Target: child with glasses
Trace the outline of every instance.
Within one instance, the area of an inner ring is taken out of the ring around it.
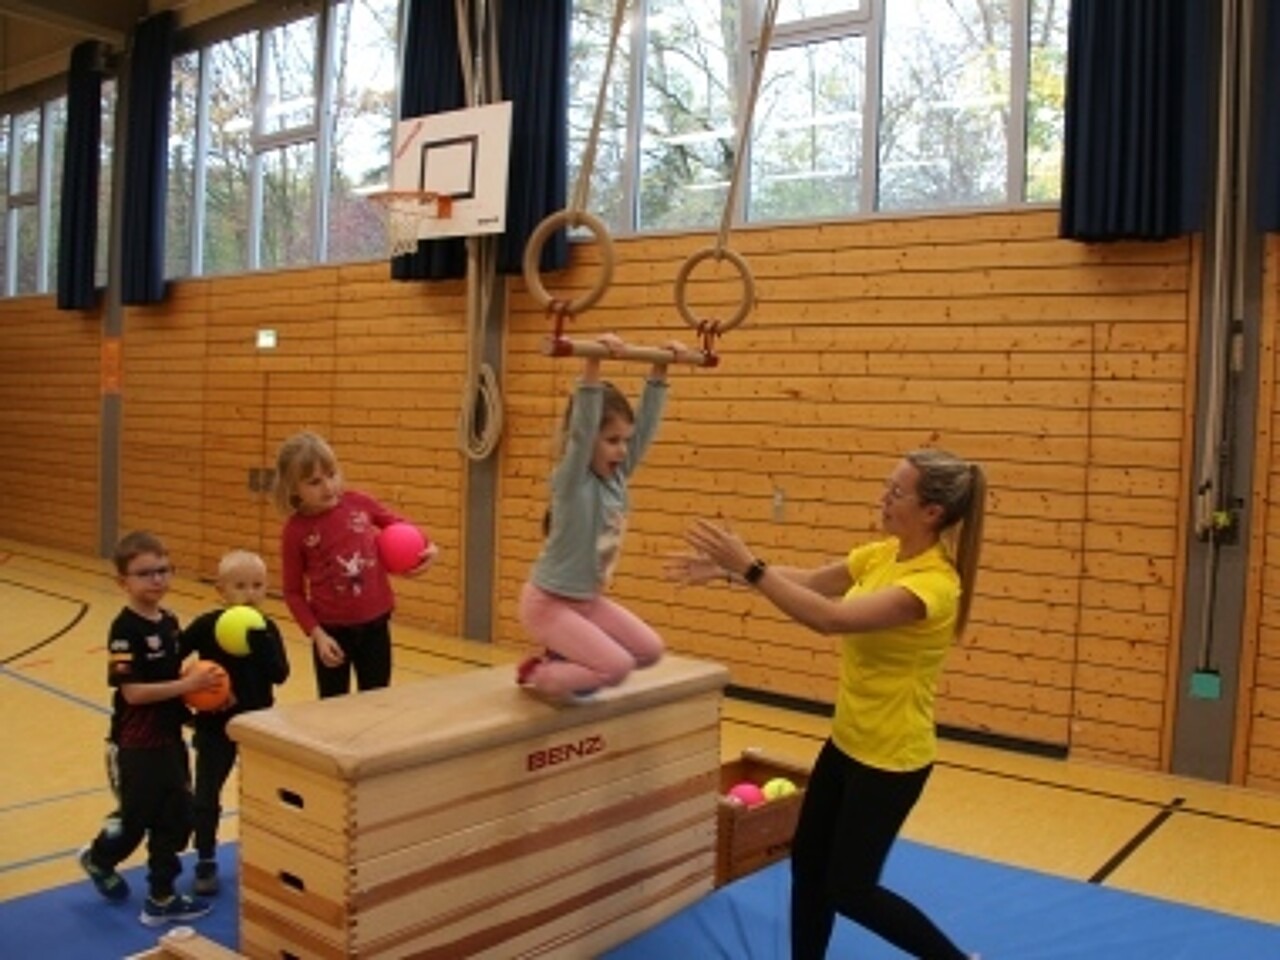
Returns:
[[[366,493],[346,488],[334,451],[321,436],[306,430],[285,440],[277,453],[276,507],[287,516],[282,533],[281,551],[284,600],[297,623],[311,641],[318,695],[323,698],[348,694],[353,670],[360,691],[389,686],[392,669],[390,624],[395,598],[388,571],[380,559],[377,542],[381,529],[405,520]],[[427,570],[439,550],[433,541],[424,548],[417,565],[405,575],[414,576]]]
[[[147,840],[148,893],[139,918],[147,927],[188,921],[209,913],[209,902],[176,892],[175,883],[181,871],[180,855],[190,838],[192,795],[188,749],[181,730],[189,714],[182,695],[216,686],[217,678],[200,670],[183,675],[179,620],[163,604],[174,569],[164,544],[151,533],[140,531],[128,534],[116,546],[113,557],[118,582],[126,595],[126,604],[112,623],[108,640],[108,684],[114,689],[110,741],[115,748],[118,777],[118,820],[105,826],[79,856],[79,863],[102,896],[118,903],[130,897],[128,883],[115,869]]]
[[[274,686],[285,683],[289,675],[289,663],[280,630],[264,613],[261,626],[248,628],[245,633],[246,649],[226,650],[218,640],[218,621],[229,606],[261,608],[267,589],[267,567],[258,553],[237,549],[225,553],[219,562],[215,587],[225,606],[204,613],[191,622],[182,634],[183,650],[194,653],[199,659],[218,662],[228,673],[233,698],[223,710],[197,712],[194,719],[195,735],[194,839],[198,858],[195,868],[194,893],[206,896],[219,893],[218,865],[216,860],[217,830],[221,813],[220,794],[238,755],[235,742],[227,735],[227,723],[232,717],[243,712],[271,707],[274,703]]]

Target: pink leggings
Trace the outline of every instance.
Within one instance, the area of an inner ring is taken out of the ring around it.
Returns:
[[[566,598],[545,591],[527,582],[521,591],[519,612],[521,623],[534,641],[562,659],[551,659],[537,668],[530,681],[537,690],[555,696],[620,684],[635,667],[651,665],[661,657],[664,647],[661,637],[642,620],[621,606],[601,595],[585,600]]]

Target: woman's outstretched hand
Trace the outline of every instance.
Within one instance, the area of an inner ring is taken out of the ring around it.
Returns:
[[[697,585],[727,577],[727,572],[704,554],[670,554],[664,561],[663,569],[666,579],[688,585]]]
[[[741,575],[751,566],[755,559],[753,553],[738,536],[726,528],[704,519],[699,519],[686,531],[685,539],[698,555],[708,560],[721,570],[732,574]]]

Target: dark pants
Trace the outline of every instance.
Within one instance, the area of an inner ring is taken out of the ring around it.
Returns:
[[[201,859],[213,859],[216,851],[218,825],[222,809],[220,801],[222,789],[234,765],[237,754],[236,743],[228,737],[224,724],[197,726],[194,742],[196,752],[193,814],[195,847]]]
[[[165,747],[151,748],[121,747],[118,751],[120,817],[119,830],[101,831],[92,843],[90,854],[93,864],[111,871],[134,852],[145,838],[147,842],[149,894],[153,899],[165,899],[174,893],[174,883],[181,871],[179,855],[187,846],[191,833],[192,803],[188,749],[184,742]]]
[[[385,616],[369,623],[357,625],[337,626],[322,625],[324,630],[338,643],[344,654],[345,662],[335,667],[330,667],[322,663],[313,644],[312,655],[319,697],[324,698],[344,695],[350,692],[351,672],[355,674],[358,689],[362,691],[386,687],[390,684],[391,662],[390,616]]]
[[[964,960],[965,955],[913,904],[880,885],[880,876],[891,847],[929,777],[931,766],[908,772],[885,771],[867,766],[844,755],[829,739],[822,749],[807,786],[792,849],[791,943],[793,960],[820,960],[825,956],[837,913],[859,924],[912,956],[934,960]]]

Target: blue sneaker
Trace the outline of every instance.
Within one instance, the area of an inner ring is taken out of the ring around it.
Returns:
[[[91,846],[86,846],[79,851],[78,860],[81,867],[93,883],[98,892],[105,898],[114,902],[120,902],[125,900],[129,897],[130,891],[127,880],[113,869],[105,870],[96,865],[91,859]]]
[[[211,911],[212,906],[207,900],[180,894],[176,894],[162,902],[148,896],[139,917],[140,922],[149,927],[157,927],[168,923],[189,921],[205,916]]]

